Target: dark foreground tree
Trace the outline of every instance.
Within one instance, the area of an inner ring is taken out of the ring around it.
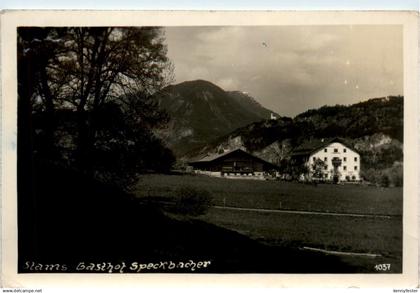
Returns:
[[[139,171],[147,169],[167,170],[174,159],[172,154],[153,133],[153,128],[164,127],[169,118],[160,110],[151,96],[171,80],[172,67],[167,57],[162,29],[153,27],[127,28],[91,27],[75,28],[18,28],[18,76],[20,133],[26,137],[20,136],[20,143],[32,135],[34,143],[33,153],[41,158],[68,165],[90,175],[124,185],[133,181]]]

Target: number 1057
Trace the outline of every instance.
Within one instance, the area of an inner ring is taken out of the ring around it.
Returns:
[[[391,267],[391,264],[376,264],[378,265],[374,265],[376,266],[374,267],[376,271],[389,271]]]

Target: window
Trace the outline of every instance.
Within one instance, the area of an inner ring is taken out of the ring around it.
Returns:
[[[347,161],[345,156],[344,158],[343,156],[343,161],[346,162]]]
[[[334,153],[338,153],[338,149],[334,149]]]
[[[352,179],[353,180],[357,179],[356,178],[353,174]]]
[[[315,162],[316,161],[316,157],[313,157],[313,161]]]
[[[327,152],[327,148],[326,149],[325,147],[324,152]]]
[[[346,148],[345,149],[344,147],[343,152],[346,153]]]
[[[354,157],[354,162],[357,162],[357,157]]]
[[[324,161],[327,162],[327,157],[324,157]]]
[[[343,170],[346,171],[347,169],[347,167],[345,166],[343,166]]]
[[[357,170],[357,166],[354,166],[354,170],[356,171]]]
[[[324,169],[327,170],[328,166],[326,165],[325,164]]]

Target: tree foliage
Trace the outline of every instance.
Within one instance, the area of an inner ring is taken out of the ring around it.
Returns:
[[[20,118],[25,119],[33,118],[33,123],[22,124],[23,128],[29,129],[34,137],[34,153],[45,159],[60,161],[96,177],[117,182],[130,182],[140,170],[153,169],[166,170],[174,160],[173,155],[154,134],[153,129],[165,126],[168,121],[168,115],[161,111],[152,96],[172,79],[172,66],[166,55],[163,32],[159,27],[71,27],[67,28],[18,28],[18,82]]]
[[[369,182],[378,186],[386,187],[390,186],[399,187],[403,186],[403,167],[402,163],[395,162],[391,167],[385,169],[381,169],[369,168],[362,169],[361,175],[363,179]]]
[[[308,167],[303,161],[297,160],[291,159],[293,160],[282,159],[280,165],[280,171],[284,174],[290,174],[293,180],[294,179],[299,179],[302,175],[306,177],[308,176],[309,172],[310,171]]]
[[[312,177],[318,179],[323,179],[325,170],[326,163],[322,160],[318,158],[318,159],[314,160],[316,161],[312,164]]]
[[[403,98],[400,96],[390,96],[383,98],[376,98],[349,106],[335,105],[337,106],[325,106],[318,109],[309,110],[295,117],[294,121],[304,121],[312,123],[316,128],[316,137],[333,137],[337,136],[355,138],[368,135],[372,135],[376,133],[383,133],[402,142],[403,138]]]

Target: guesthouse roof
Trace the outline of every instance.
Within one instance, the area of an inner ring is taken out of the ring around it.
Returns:
[[[356,152],[358,152],[348,146],[348,144],[341,138],[339,138],[335,137],[337,138],[319,139],[312,139],[310,140],[305,142],[293,150],[291,155],[294,156],[303,156],[308,155],[308,156],[317,151],[325,147],[334,142],[338,142],[342,144]]]

